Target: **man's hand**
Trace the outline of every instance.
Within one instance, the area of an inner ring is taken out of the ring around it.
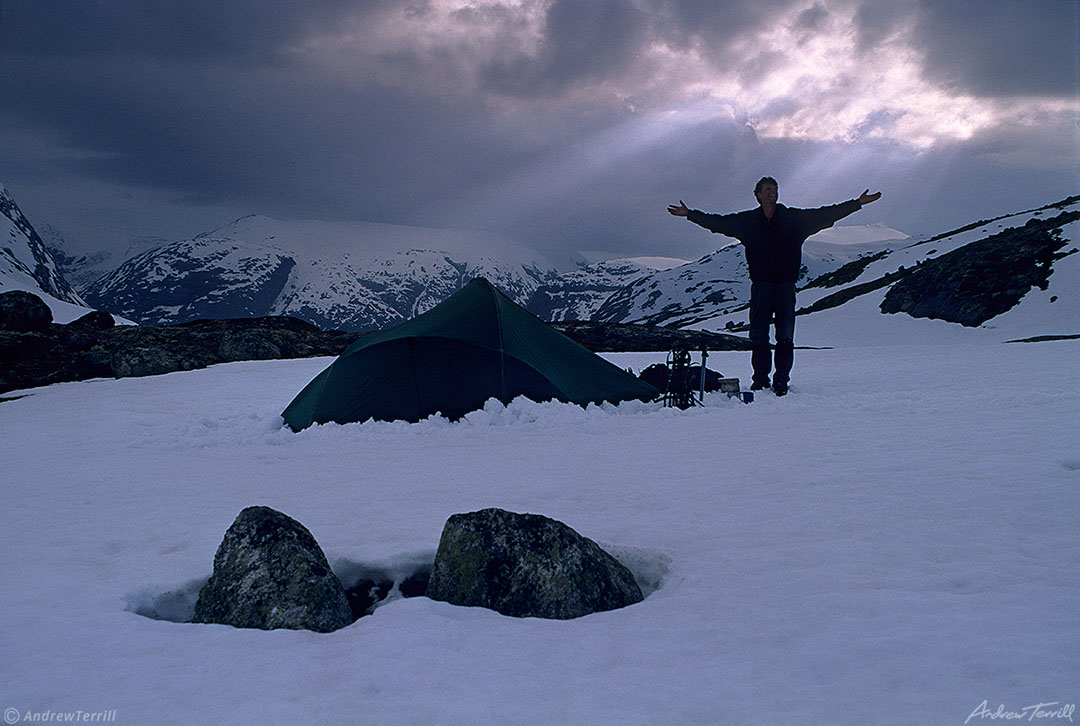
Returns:
[[[865,205],[871,203],[875,201],[881,197],[881,192],[870,194],[869,189],[866,189],[860,196],[858,199],[861,205]]]
[[[679,217],[687,217],[690,210],[689,210],[681,199],[678,205],[669,205],[667,209],[670,214]]]

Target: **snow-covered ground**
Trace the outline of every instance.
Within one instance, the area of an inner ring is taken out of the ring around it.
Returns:
[[[1012,345],[971,341],[952,345],[903,345],[798,351],[792,394],[782,400],[767,394],[748,406],[720,396],[687,413],[644,404],[589,408],[520,402],[476,412],[460,423],[328,425],[294,434],[282,428],[278,413],[330,359],[240,363],[150,378],[88,381],[40,388],[0,403],[0,460],[3,464],[0,702],[7,723],[46,714],[107,714],[118,724],[956,724],[989,722],[991,714],[1080,701],[1080,341]],[[375,567],[402,573],[433,557],[443,523],[451,514],[494,506],[555,517],[606,546],[635,571],[649,595],[639,605],[569,621],[517,619],[419,598],[393,600],[336,633],[246,630],[152,619],[139,612],[181,618],[227,527],[243,507],[255,504],[275,507],[309,527],[340,575]],[[747,380],[748,353],[713,353],[709,366]],[[616,354],[610,359],[637,370],[664,355]]]

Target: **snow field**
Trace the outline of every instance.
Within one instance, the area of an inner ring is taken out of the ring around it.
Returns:
[[[151,378],[89,381],[35,389],[0,404],[0,455],[5,474],[1,533],[4,555],[1,707],[28,711],[117,710],[116,723],[653,724],[658,723],[962,723],[983,700],[1017,709],[1039,702],[1080,700],[1080,527],[1080,453],[1077,343],[911,345],[797,351],[791,396],[760,394],[751,406],[718,395],[686,413],[640,403],[588,408],[521,401],[472,413],[464,420],[315,426],[296,435],[280,427],[279,411],[332,359],[239,363]],[[389,600],[369,616],[334,634],[251,631],[157,620],[138,614],[156,606],[185,610],[169,591],[190,592],[210,574],[215,548],[240,509],[256,503],[277,508],[309,527],[339,574],[367,567],[402,573],[433,556],[444,521],[452,514],[492,506],[553,516],[607,547],[646,582],[647,598],[636,606],[569,621],[518,619],[418,598]],[[709,367],[749,381],[748,353],[711,353]],[[614,354],[608,359],[638,371],[664,354]]]

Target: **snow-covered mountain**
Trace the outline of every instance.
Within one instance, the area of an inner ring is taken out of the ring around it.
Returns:
[[[194,239],[167,244],[130,259],[113,272],[83,288],[87,299],[104,308],[146,323],[169,324],[205,317],[243,317],[265,315],[292,315],[329,329],[368,330],[396,325],[440,303],[474,277],[484,276],[519,303],[525,305],[536,289],[555,274],[536,254],[511,240],[486,233],[430,229],[386,224],[308,221],[283,221],[252,215]]]
[[[750,280],[742,246],[734,242],[696,261],[641,277],[614,293],[594,312],[592,319],[599,321],[684,327],[746,309],[749,298]],[[836,269],[850,261],[888,249],[908,238],[902,232],[878,225],[854,225],[829,229],[811,237],[804,246],[802,280],[809,280]]]
[[[86,298],[99,307],[148,324],[167,324],[202,318],[292,315],[323,327],[356,330],[380,329],[401,323],[445,300],[473,277],[483,276],[544,321],[593,320],[686,326],[746,303],[748,283],[741,247],[726,248],[693,263],[670,258],[627,258],[595,262],[560,275],[534,252],[508,239],[484,233],[355,222],[283,221],[252,215],[194,239],[166,244],[133,257],[111,273],[81,288]],[[880,240],[902,238],[903,234],[885,227],[862,227],[830,230],[839,240],[816,239],[806,245],[807,275],[828,272],[858,256],[881,250]]]
[[[92,310],[63,273],[63,269],[49,249],[46,242],[20,209],[11,194],[0,183],[0,293],[19,290],[33,293],[41,298],[51,309],[54,323],[67,323],[78,319]]]
[[[686,260],[661,257],[639,257],[606,260],[585,265],[576,270],[559,275],[536,290],[527,306],[529,310],[542,319],[553,322],[577,320],[590,320],[608,298],[639,278],[685,264]]]
[[[93,304],[142,323],[157,324],[183,322],[200,318],[248,317],[265,315],[284,285],[295,262],[283,252],[269,248],[236,244],[222,240],[203,238],[172,243],[156,248],[130,259],[113,272],[83,288],[83,293]]]
[[[47,250],[55,261],[60,272],[77,292],[98,279],[111,272],[124,262],[151,249],[167,244],[170,240],[155,236],[144,236],[131,239],[124,248],[116,250],[101,250],[89,252],[77,252],[69,251],[67,242],[60,231],[46,223],[38,225],[38,230]]]
[[[59,271],[57,264],[46,248],[45,244],[34,227],[24,215],[6,188],[0,183],[0,292],[17,289],[46,294],[59,301],[85,307],[85,302]]]

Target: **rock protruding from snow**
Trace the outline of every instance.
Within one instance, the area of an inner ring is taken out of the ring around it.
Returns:
[[[70,326],[78,329],[91,330],[106,330],[115,327],[115,320],[111,314],[100,310],[94,310],[80,317],[68,324]]]
[[[213,575],[200,592],[192,622],[226,624],[244,628],[274,629],[281,628],[331,632],[352,623],[354,618],[342,584],[331,570],[323,552],[310,532],[298,522],[272,508],[257,506],[244,509],[229,528],[215,556]]]
[[[903,312],[915,317],[934,318],[976,327],[1016,306],[1032,288],[1047,289],[1053,263],[1071,253],[1061,251],[1070,241],[1061,237],[1061,228],[1080,219],[1080,211],[1075,210],[1062,213],[1050,219],[1032,218],[1022,227],[1010,228],[990,237],[967,245],[934,259],[927,259],[892,285],[879,306],[883,313]]]
[[[486,607],[508,616],[567,619],[627,606],[641,601],[643,596],[630,571],[595,543],[562,523],[540,515],[511,513],[500,509],[491,508],[475,512],[450,516],[444,527],[427,590],[428,597],[458,605]]]
[[[53,319],[51,310],[40,297],[32,293],[20,290],[16,290],[8,292],[0,293],[0,330],[8,330],[18,332],[42,331],[48,329]]]

